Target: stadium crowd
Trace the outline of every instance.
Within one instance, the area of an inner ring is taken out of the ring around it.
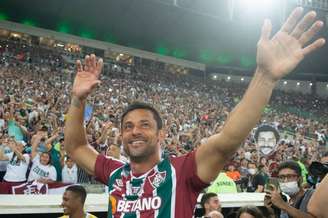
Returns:
[[[70,93],[74,68],[72,64],[65,62],[64,54],[51,49],[18,41],[4,39],[0,41],[0,154],[0,194],[11,193],[11,186],[35,180],[41,183],[50,184],[54,182],[73,183],[94,183],[97,182],[82,170],[65,154],[63,128],[70,99]],[[98,151],[126,162],[128,160],[123,151],[119,138],[120,126],[118,126],[123,109],[130,103],[136,101],[148,102],[158,108],[162,116],[167,136],[163,148],[163,155],[178,156],[196,148],[206,141],[208,136],[220,131],[228,114],[241,98],[248,84],[236,84],[229,82],[208,80],[205,85],[201,77],[169,73],[162,67],[155,64],[148,66],[136,62],[129,73],[113,67],[107,68],[102,77],[102,84],[88,100],[85,116],[85,123],[89,143]],[[284,161],[292,159],[301,164],[304,178],[304,187],[308,186],[309,177],[307,170],[312,161],[319,160],[324,153],[328,135],[327,108],[328,100],[317,96],[297,93],[287,93],[276,90],[259,124],[268,124],[279,130],[280,134],[275,151],[267,157],[262,157],[252,132],[223,172],[237,184],[236,191],[256,191],[263,192],[265,181],[278,175],[278,165]],[[305,116],[292,110],[296,106],[312,116]],[[227,192],[216,188],[216,192]]]

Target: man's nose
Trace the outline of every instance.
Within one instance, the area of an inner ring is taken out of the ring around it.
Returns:
[[[140,128],[136,126],[135,126],[132,131],[132,134],[135,135],[139,135],[141,132]]]

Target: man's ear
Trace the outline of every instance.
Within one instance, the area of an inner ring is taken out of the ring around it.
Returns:
[[[208,202],[205,202],[204,204],[204,208],[205,210],[209,208],[209,206]]]

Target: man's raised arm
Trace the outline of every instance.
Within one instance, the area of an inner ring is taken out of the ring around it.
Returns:
[[[309,212],[310,213],[314,216],[318,218],[328,218],[328,206],[327,208],[328,202],[328,197],[327,199],[328,191],[328,175],[326,175],[322,181],[318,184],[315,191],[311,197],[310,202],[309,200],[308,208],[307,208]]]
[[[96,150],[91,147],[88,143],[86,138],[85,129],[83,124],[85,101],[87,97],[91,92],[100,82],[98,79],[102,69],[103,63],[102,58],[97,61],[95,55],[88,56],[88,54],[85,58],[84,67],[78,59],[76,64],[77,68],[77,74],[74,81],[73,85],[71,103],[67,116],[65,127],[64,135],[65,141],[65,149],[70,157],[81,167],[88,173],[91,175],[94,175],[96,159],[98,154]]]
[[[325,40],[321,38],[308,45],[307,44],[313,37],[323,26],[323,21],[315,21],[316,13],[312,11],[308,13],[301,19],[303,10],[302,8],[296,8],[289,17],[282,27],[274,37],[270,38],[272,26],[269,20],[266,20],[263,25],[260,39],[257,46],[257,68],[253,78],[248,88],[241,101],[233,110],[230,114],[221,132],[210,137],[205,145],[201,146],[196,153],[197,174],[205,183],[214,180],[224,165],[232,156],[243,142],[251,130],[259,120],[263,111],[269,100],[276,83],[284,76],[291,72],[303,59],[308,54],[325,45]]]

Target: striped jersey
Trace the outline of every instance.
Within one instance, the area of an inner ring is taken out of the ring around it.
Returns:
[[[198,194],[209,185],[201,181],[196,172],[195,152],[191,152],[186,155],[174,158],[167,158],[162,160],[149,171],[141,175],[134,175],[131,171],[129,164],[122,165],[122,162],[100,155],[97,158],[95,171],[97,179],[108,185],[109,193],[109,201],[108,218],[175,218],[189,218],[193,216],[193,211],[197,200]]]

